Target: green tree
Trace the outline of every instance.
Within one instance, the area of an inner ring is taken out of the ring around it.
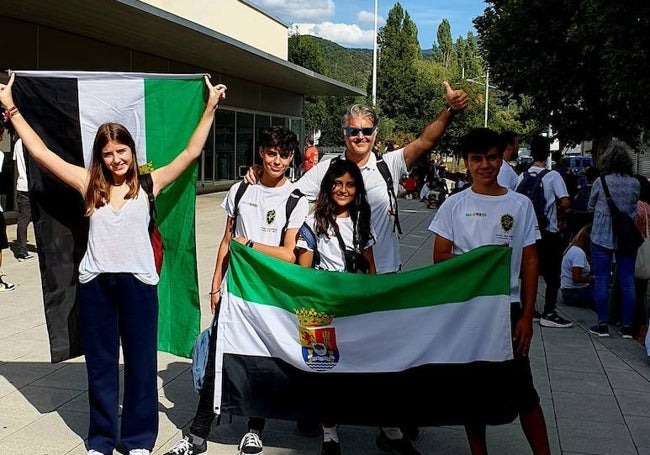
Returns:
[[[389,12],[385,26],[381,28],[378,36],[379,56],[378,74],[377,78],[378,104],[382,114],[394,120],[398,130],[412,131],[417,118],[414,114],[420,102],[420,97],[415,93],[416,77],[414,65],[422,56],[417,37],[417,27],[400,4],[396,3]]]
[[[443,19],[437,30],[437,45],[433,43],[433,59],[442,65],[446,70],[451,70],[456,63],[456,51],[452,40],[450,23],[447,19]]]
[[[597,153],[613,136],[635,145],[642,132],[648,129],[650,116],[650,73],[650,2],[614,2],[606,0],[490,0],[483,16],[475,19],[483,54],[489,64],[491,76],[499,86],[517,96],[527,95],[531,98],[534,108],[530,114],[539,124],[551,124],[562,143],[575,144],[584,140],[594,140]]]

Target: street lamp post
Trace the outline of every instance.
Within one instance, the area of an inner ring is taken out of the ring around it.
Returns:
[[[488,110],[489,92],[489,88],[497,88],[494,86],[489,86],[489,70],[486,70],[485,81],[477,81],[476,78],[469,78],[464,80],[469,82],[485,86],[485,92],[484,123],[484,127],[487,127],[488,121]]]

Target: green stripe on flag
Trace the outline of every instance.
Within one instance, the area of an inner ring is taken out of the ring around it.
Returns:
[[[158,349],[188,358],[200,328],[200,315],[195,237],[195,209],[197,166],[192,165],[157,197],[156,203],[158,224],[163,238],[164,250],[164,262],[158,287],[159,305],[159,328]],[[153,79],[144,81],[145,97],[147,160],[153,162],[153,169],[162,167],[172,161],[185,147],[201,116],[204,106],[203,89],[204,85],[203,78],[187,80]]]
[[[451,303],[464,302],[479,296],[510,295],[510,247],[488,246],[479,248],[437,265],[402,273],[378,275],[365,275],[315,270],[277,260],[233,241],[230,246],[228,281],[228,292],[248,302],[274,306],[293,312],[301,308],[311,309],[338,317],[349,316],[371,312],[423,307]]]

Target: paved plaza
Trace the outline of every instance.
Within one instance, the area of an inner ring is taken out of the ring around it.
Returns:
[[[541,397],[553,454],[650,454],[650,365],[641,346],[636,342],[620,338],[613,326],[611,338],[597,339],[587,334],[588,327],[596,321],[594,312],[559,305],[559,313],[577,323],[571,329],[547,329],[536,326],[530,354],[535,384]],[[87,388],[83,358],[52,365],[50,361],[37,259],[20,263],[5,249],[3,268],[7,281],[17,284],[14,292],[0,294],[0,455],[85,455],[84,440],[88,421]],[[199,397],[192,390],[189,360],[162,353],[158,353],[160,430],[154,454],[161,454],[182,435],[180,429],[189,426]],[[197,251],[203,327],[209,325],[210,317],[208,293],[218,244],[224,231],[225,217],[220,205],[225,192],[197,196]],[[400,200],[400,217],[404,234],[401,240],[402,259],[407,270],[429,265],[432,257],[432,240],[427,228],[434,212],[415,200]],[[264,434],[265,455],[320,454],[320,439],[299,437],[292,422],[270,421]],[[421,437],[414,445],[424,454],[469,454],[463,427],[436,427],[423,429]],[[236,447],[245,429],[245,419],[224,416],[220,425],[213,426],[208,445],[208,454],[236,454]],[[516,420],[513,424],[488,428],[488,445],[492,454],[520,454],[531,453]],[[375,446],[376,428],[342,426],[339,431],[344,454],[382,454]],[[16,239],[14,225],[8,228],[9,240]],[[34,242],[30,225],[30,241]]]

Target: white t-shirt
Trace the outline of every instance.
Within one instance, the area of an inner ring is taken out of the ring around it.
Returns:
[[[317,267],[318,269],[325,270],[344,272],[346,271],[345,266],[344,254],[341,250],[339,242],[333,230],[330,227],[329,237],[322,235],[316,237],[316,248],[320,257],[320,262]],[[342,240],[346,248],[353,249],[353,224],[351,216],[344,218],[337,218],[336,220]],[[316,235],[314,214],[310,214],[304,222],[312,231]],[[308,246],[306,241],[299,237],[297,243],[297,247],[312,251],[314,250]],[[373,244],[375,240],[371,239],[364,249],[370,248]]]
[[[398,234],[394,224],[394,214],[392,213],[386,183],[376,165],[377,161],[374,154],[370,153],[368,161],[364,166],[360,167],[366,189],[368,202],[371,208],[371,225],[376,235],[376,244],[373,252],[377,274],[395,272],[399,271],[401,266]],[[327,161],[320,162],[298,180],[295,185],[311,200],[315,200],[320,190],[320,184],[331,163]],[[408,172],[404,158],[404,148],[391,152],[386,153],[381,157],[386,163],[391,174],[395,193],[397,194],[399,178]],[[341,154],[340,159],[345,159],[345,154]]]
[[[453,242],[452,253],[461,254],[483,245],[506,245],[512,248],[510,279],[510,302],[520,302],[519,281],[523,248],[534,244],[540,236],[532,202],[525,196],[510,190],[503,196],[492,196],[477,194],[470,188],[448,198],[440,207],[429,227],[435,234]]]
[[[587,287],[590,283],[577,283],[573,281],[573,268],[578,267],[582,268],[582,276],[585,277],[591,274],[591,267],[587,260],[585,252],[580,247],[572,245],[563,257],[561,268],[561,289],[573,289]]]
[[[504,160],[502,164],[497,177],[497,181],[500,186],[510,189],[515,191],[518,184],[518,175],[510,165]]]
[[[127,200],[120,210],[116,210],[108,204],[95,210],[89,219],[89,230],[87,250],[79,265],[79,281],[86,284],[101,273],[131,273],[144,284],[157,285],[159,278],[155,267],[154,256],[148,229],[150,217],[148,196],[141,186],[137,198]]]
[[[260,183],[248,187],[239,202],[239,213],[237,217],[235,229],[235,236],[241,236],[259,243],[271,246],[277,246],[281,244],[282,230],[286,222],[286,202],[295,186],[287,180],[281,187],[267,187]],[[298,202],[291,215],[287,229],[299,229],[308,213],[308,201],[303,196]],[[234,211],[235,196],[241,183],[240,182],[231,187],[221,206],[223,207],[229,217],[233,217]]]
[[[22,192],[28,192],[28,185],[26,169],[25,156],[24,158],[22,139],[18,139],[14,146],[14,150],[13,159],[16,163],[16,167],[18,174],[16,185],[16,190]]]
[[[548,225],[546,230],[550,232],[558,232],[559,230],[557,222],[557,210],[556,199],[558,199],[569,196],[565,183],[561,175],[557,172],[552,170],[542,177],[542,183],[544,187],[544,192],[546,203],[545,212],[549,221]],[[527,172],[538,173],[545,169],[537,166],[531,166]],[[517,186],[522,181],[525,175],[525,172],[518,176]]]

